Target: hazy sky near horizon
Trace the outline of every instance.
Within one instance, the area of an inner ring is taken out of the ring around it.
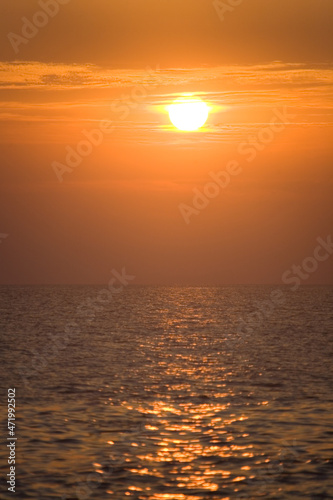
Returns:
[[[333,37],[331,27],[333,3],[328,0],[245,0],[226,12],[223,20],[211,0],[71,0],[55,7],[55,1],[4,0],[0,8],[0,155],[0,234],[9,236],[0,238],[0,283],[107,283],[112,269],[125,269],[140,284],[214,285],[240,283],[281,283],[281,274],[313,254],[318,238],[332,234],[332,211]],[[199,132],[182,133],[171,125],[165,107],[184,92],[200,96],[212,109],[206,124]],[[225,172],[230,161],[237,164],[237,175],[200,209],[196,207],[186,222],[183,206],[193,207],[195,193],[203,192],[215,173]],[[332,283],[332,257],[321,263],[304,283]],[[59,11],[31,35],[26,20],[33,21],[42,4]],[[88,136],[97,143],[78,161],[72,154]],[[61,176],[54,164],[67,166]],[[281,127],[271,128],[274,119]],[[28,33],[30,39],[18,39]]]

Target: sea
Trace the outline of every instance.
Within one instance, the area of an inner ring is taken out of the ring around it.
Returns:
[[[113,292],[102,286],[0,286],[1,353],[0,358],[1,394],[0,499],[67,500],[140,499],[144,500],[333,499],[333,391],[332,376],[333,354],[333,287],[303,285],[296,290],[283,286],[165,287],[132,285]],[[13,442],[15,493],[8,489],[10,446]],[[15,394],[15,418],[8,427],[8,389]]]

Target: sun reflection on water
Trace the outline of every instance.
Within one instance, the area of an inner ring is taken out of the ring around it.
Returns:
[[[228,498],[219,494],[226,489],[236,492],[234,485],[246,481],[251,468],[245,468],[244,461],[254,456],[253,445],[249,440],[249,433],[244,432],[244,426],[249,417],[243,413],[229,413],[230,405],[219,403],[198,403],[182,402],[170,404],[167,400],[160,398],[144,403],[140,402],[136,405],[123,401],[122,405],[126,411],[132,413],[134,421],[141,421],[142,425],[135,434],[135,440],[128,441],[123,465],[131,476],[131,485],[127,488],[126,497],[149,491],[147,485],[159,479],[165,481],[165,487],[184,491],[180,494],[156,493],[138,498],[156,499],[169,498],[175,499],[206,498],[200,496],[199,492],[207,491],[213,494],[220,492],[216,498]],[[239,467],[227,468],[231,460],[239,460]],[[144,485],[141,478],[147,478]],[[114,438],[114,445],[118,444]]]

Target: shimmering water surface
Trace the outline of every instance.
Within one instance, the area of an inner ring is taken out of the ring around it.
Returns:
[[[118,294],[108,294],[99,287],[1,287],[1,403],[6,404],[7,387],[16,387],[17,437],[17,494],[7,493],[4,478],[8,471],[6,446],[2,443],[0,455],[2,481],[0,499],[145,499],[149,500],[256,499],[333,499],[332,350],[332,287],[304,287],[294,292],[282,287],[163,288],[134,286],[125,288]],[[281,290],[278,302],[271,303],[272,292],[275,288]],[[6,409],[2,404],[1,415],[5,433]]]

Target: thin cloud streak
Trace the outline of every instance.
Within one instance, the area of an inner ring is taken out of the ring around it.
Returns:
[[[310,66],[301,63],[287,64],[275,62],[265,65],[241,66],[224,66],[216,67],[183,69],[179,68],[167,69],[152,68],[140,70],[118,70],[102,68],[91,64],[83,65],[74,64],[68,65],[51,63],[27,62],[7,62],[0,64],[0,86],[4,89],[38,88],[46,91],[53,90],[88,88],[130,87],[137,84],[148,85],[176,86],[210,81],[236,84],[251,83],[272,85],[273,84],[286,84],[292,87],[296,85],[320,84],[329,85],[333,83],[333,65],[326,64]]]

